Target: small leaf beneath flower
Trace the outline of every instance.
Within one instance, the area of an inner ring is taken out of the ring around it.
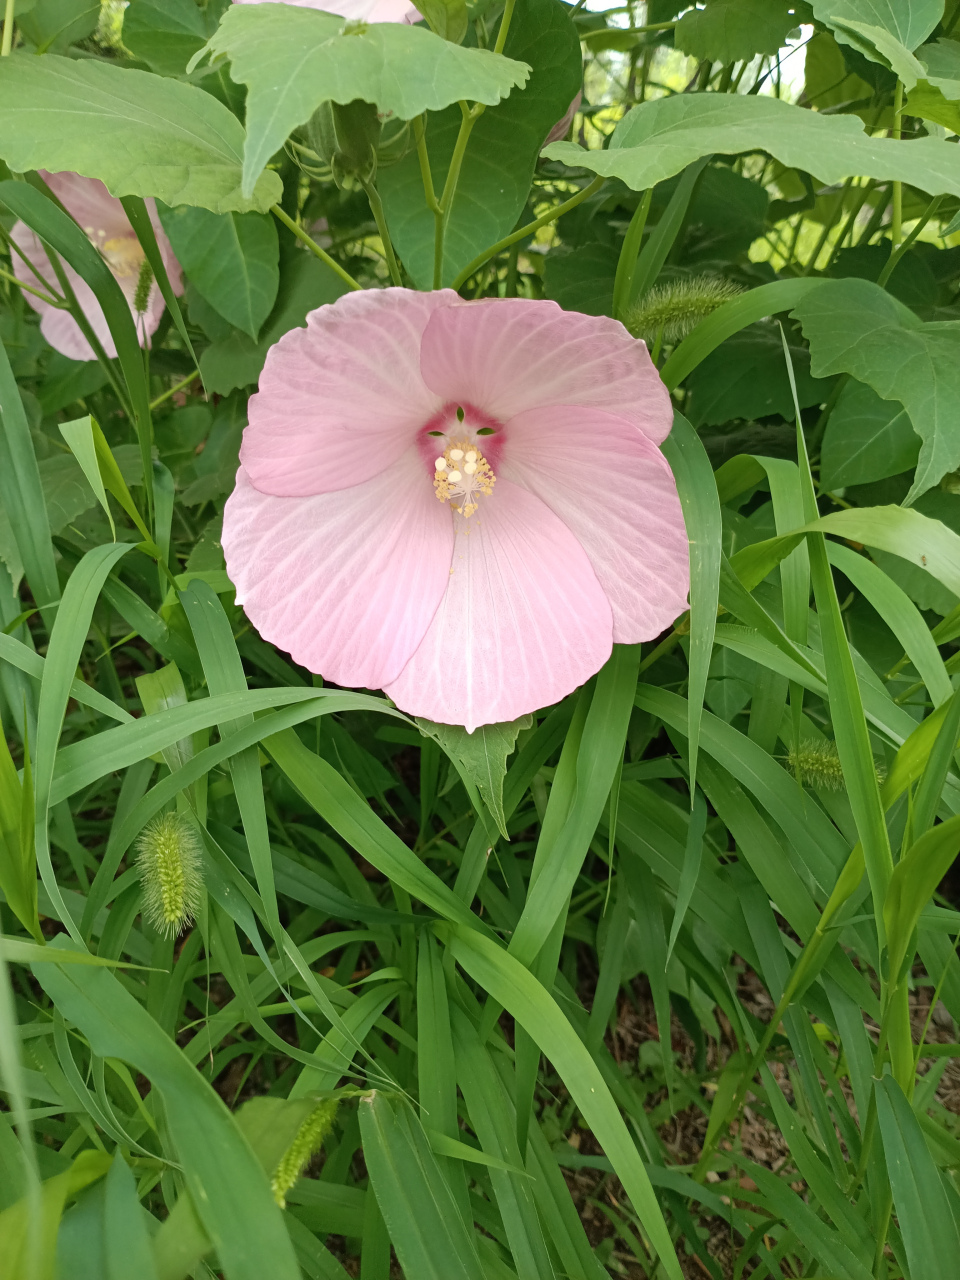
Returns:
[[[509,755],[513,752],[519,732],[531,726],[533,717],[526,715],[512,722],[495,723],[481,726],[471,733],[461,726],[438,724],[417,716],[417,723],[422,734],[435,740],[463,775],[476,786],[504,838],[509,838],[503,806],[503,783]]]

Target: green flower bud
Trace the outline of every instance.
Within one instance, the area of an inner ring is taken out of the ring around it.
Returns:
[[[650,342],[660,339],[668,344],[680,341],[705,317],[741,292],[740,287],[718,277],[700,276],[694,278],[674,281],[651,289],[636,303],[624,320],[625,326],[635,336]]]
[[[137,841],[138,863],[141,876],[144,916],[161,935],[169,937],[180,934],[191,924],[202,902],[203,888],[200,838],[194,826],[181,814],[171,811],[163,814],[144,828]]]
[[[293,1141],[274,1172],[271,1182],[271,1187],[276,1202],[283,1208],[286,1203],[286,1195],[293,1186],[310,1160],[320,1148],[334,1121],[338,1105],[338,1099],[332,1098],[321,1101],[311,1114],[302,1123]]]
[[[356,99],[344,105],[327,101],[316,110],[306,126],[309,145],[330,167],[337,185],[343,186],[345,177],[356,177],[362,184],[372,181],[376,173],[377,163],[377,147],[380,141],[381,125],[375,104]]]

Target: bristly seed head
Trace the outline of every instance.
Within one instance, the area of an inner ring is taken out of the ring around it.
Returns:
[[[838,749],[833,741],[809,738],[802,741],[788,752],[786,762],[790,772],[806,785],[826,791],[842,791],[846,786]],[[881,766],[877,770],[878,784],[882,784],[885,772]]]
[[[163,814],[144,828],[137,841],[138,863],[141,877],[143,915],[162,936],[169,937],[180,934],[191,924],[202,903],[203,887],[200,837],[192,824],[180,814],[171,811]]]
[[[701,320],[742,291],[740,287],[717,277],[703,275],[693,278],[674,281],[651,289],[636,303],[625,319],[624,324],[632,334],[649,342],[656,341],[662,331],[662,341],[673,344],[685,337]]]
[[[468,440],[454,440],[442,456],[436,457],[434,485],[438,499],[442,502],[449,500],[453,508],[467,519],[478,510],[478,497],[491,495],[496,478],[490,465],[476,447]]]
[[[338,1099],[324,1099],[302,1123],[293,1141],[274,1171],[271,1182],[271,1188],[275,1199],[281,1208],[285,1207],[287,1194],[311,1159],[320,1148],[334,1121],[338,1105]]]
[[[145,313],[149,304],[150,293],[153,280],[153,272],[149,262],[145,258],[140,265],[139,273],[134,300],[134,309],[139,316]]]

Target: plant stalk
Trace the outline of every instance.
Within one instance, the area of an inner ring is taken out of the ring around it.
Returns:
[[[452,283],[451,287],[458,290],[478,270],[493,257],[535,232],[541,227],[559,218],[600,189],[606,179],[599,176],[569,199],[486,249],[462,270]]]
[[[6,0],[5,7],[2,40],[0,44],[0,56],[9,56],[12,48],[14,25],[14,8],[15,0]]]
[[[364,181],[362,184],[375,219],[381,239],[392,283],[396,286],[401,287],[403,282],[399,266],[393,248],[383,209],[382,202],[376,187],[373,183]]]
[[[312,253],[332,269],[349,287],[355,290],[361,290],[362,286],[322,248],[314,242],[310,236],[278,205],[274,205],[271,211]]]

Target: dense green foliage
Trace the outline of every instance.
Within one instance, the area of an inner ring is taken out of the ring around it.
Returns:
[[[764,1276],[856,1280],[954,1280],[960,1271],[960,887],[951,870],[960,837],[960,2],[956,0],[636,0],[608,7],[538,0],[424,0],[428,24],[355,24],[308,8],[205,0],[7,0],[0,77],[0,1218],[0,1280],[294,1280],[581,1280]],[[546,297],[573,311],[617,317],[649,345],[678,412],[664,451],[678,482],[691,548],[691,610],[654,643],[622,647],[585,687],[525,720],[476,730],[415,723],[378,693],[326,686],[259,637],[235,602],[219,539],[247,410],[269,348],[318,305],[390,282],[478,297]],[[168,306],[146,353],[114,272],[45,186],[40,170],[98,177],[123,203]],[[40,235],[60,274],[45,296],[83,320],[63,262],[97,295],[118,355],[77,362],[48,346],[17,277],[16,221]],[[143,199],[154,198],[186,285],[175,297]],[[583,85],[569,128],[543,147]]]

